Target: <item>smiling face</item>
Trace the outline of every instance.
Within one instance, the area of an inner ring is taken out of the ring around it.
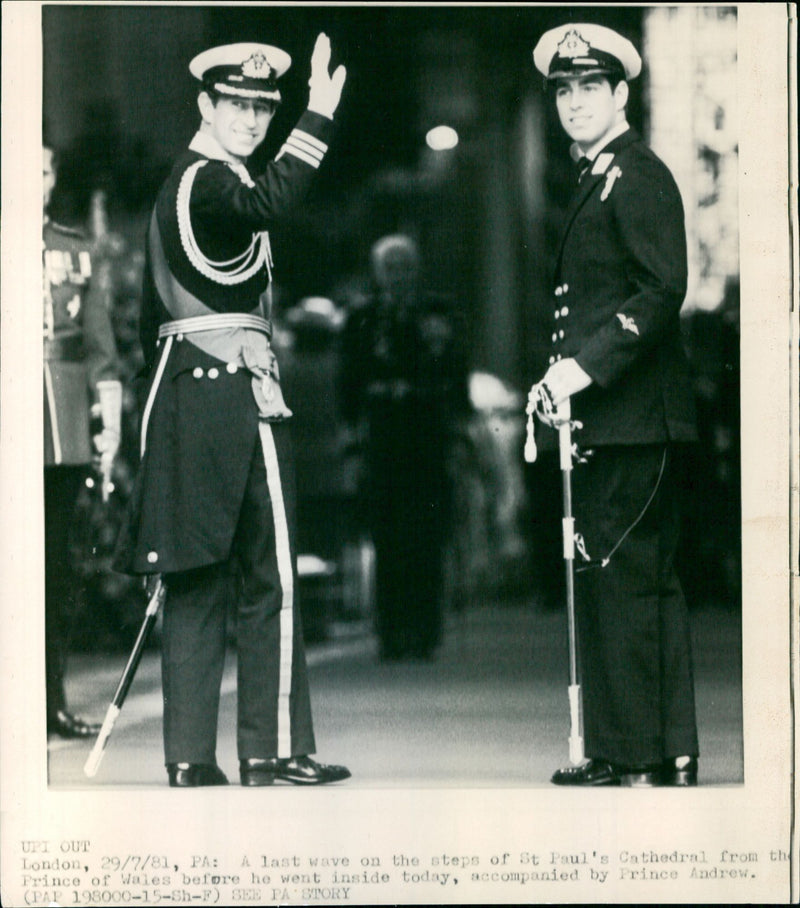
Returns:
[[[569,136],[585,152],[598,142],[614,127],[625,120],[625,108],[628,98],[628,85],[622,80],[613,90],[607,77],[597,74],[557,79],[555,88],[556,106],[562,126]]]
[[[273,102],[266,100],[237,97],[221,97],[215,101],[204,91],[198,98],[198,104],[202,117],[201,131],[211,134],[226,152],[241,161],[245,161],[258,147],[264,140],[267,130],[275,111],[275,106]]]

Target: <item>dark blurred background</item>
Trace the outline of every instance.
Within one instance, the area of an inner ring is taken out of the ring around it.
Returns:
[[[695,368],[701,437],[689,471],[682,569],[689,601],[740,607],[739,376],[736,91],[736,14],[729,7],[338,6],[86,6],[69,4],[42,8],[44,132],[63,155],[52,215],[90,230],[115,274],[114,324],[128,382],[141,366],[137,327],[145,225],[157,190],[175,155],[188,144],[197,126],[196,88],[186,68],[193,55],[213,44],[250,40],[276,44],[290,53],[294,64],[280,83],[284,99],[259,158],[275,154],[305,106],[311,49],[319,30],[331,36],[335,65],[343,61],[349,71],[334,141],[307,202],[273,239],[282,339],[296,369],[298,435],[310,432],[301,415],[318,403],[323,370],[335,371],[336,318],[325,341],[304,342],[294,313],[310,296],[329,300],[344,314],[365,290],[369,248],[386,233],[406,232],[422,249],[425,286],[456,301],[463,318],[473,412],[468,434],[477,453],[456,477],[471,510],[449,552],[450,606],[458,609],[466,598],[498,592],[525,597],[534,589],[544,606],[560,604],[560,495],[557,478],[522,463],[523,402],[549,337],[551,267],[558,226],[572,180],[567,142],[532,64],[531,51],[543,31],[566,20],[598,22],[621,31],[643,51],[644,71],[632,85],[629,119],[673,170],[685,201],[691,274],[683,322],[688,353]],[[115,474],[117,491],[106,508],[88,488],[80,499],[74,551],[86,584],[81,646],[127,646],[141,619],[141,590],[133,580],[109,572],[109,556],[136,464],[138,425],[131,391],[126,392],[123,449]],[[324,440],[298,464],[300,484],[330,502],[352,500],[354,489],[335,423],[311,434]],[[368,556],[353,542],[359,527],[346,526],[332,551],[323,553],[312,515],[301,544],[325,562],[316,575],[310,563],[307,583],[344,573],[333,608],[363,614],[369,598],[353,606],[351,572],[369,571]],[[430,128],[450,126],[460,139],[452,149],[436,150],[425,142]],[[325,620],[310,617],[309,634],[325,637]]]

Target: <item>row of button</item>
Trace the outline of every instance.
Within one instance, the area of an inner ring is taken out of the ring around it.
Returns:
[[[563,306],[554,310],[554,318],[557,319],[569,316],[569,307]],[[555,297],[560,297],[568,292],[569,286],[566,282],[555,288],[554,293]],[[565,333],[562,328],[552,334],[552,342],[555,343],[560,340],[564,339]],[[562,359],[562,355],[558,353],[549,357],[549,364],[552,365]]]
[[[212,380],[217,378],[221,371],[216,367],[212,367],[206,370],[198,366],[193,369],[192,374],[195,379],[200,379],[205,375]],[[225,365],[225,370],[230,374],[234,374],[239,370],[239,365],[234,362],[230,362]],[[177,334],[175,337],[178,342],[184,340],[184,334]],[[161,339],[156,340],[156,346],[160,346]]]
[[[220,370],[216,367],[211,367],[206,371],[201,367],[198,366],[193,369],[192,374],[195,379],[199,379],[206,375],[210,379],[215,379],[220,375]],[[238,370],[238,365],[233,362],[228,362],[225,367],[226,371],[230,374],[235,374]]]

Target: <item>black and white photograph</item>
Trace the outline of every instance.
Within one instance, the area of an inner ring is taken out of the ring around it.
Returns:
[[[3,231],[0,462],[3,639],[0,876],[3,905],[723,903],[783,902],[799,896],[793,789],[797,622],[797,175],[793,4],[595,5],[591,4],[3,3]],[[33,298],[43,296],[42,335]]]

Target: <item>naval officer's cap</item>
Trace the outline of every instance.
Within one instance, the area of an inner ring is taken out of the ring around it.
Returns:
[[[597,24],[569,23],[547,31],[539,40],[533,52],[533,59],[536,67],[548,81],[566,77],[595,74],[616,75],[627,80],[635,78],[641,72],[641,58],[633,44],[614,30]]]
[[[287,71],[291,63],[291,58],[286,52],[274,46],[257,43],[237,43],[211,48],[197,55],[189,64],[190,73],[201,81],[204,89],[225,96],[233,96],[256,99],[266,99],[279,102],[281,97],[277,85],[277,79]]]

